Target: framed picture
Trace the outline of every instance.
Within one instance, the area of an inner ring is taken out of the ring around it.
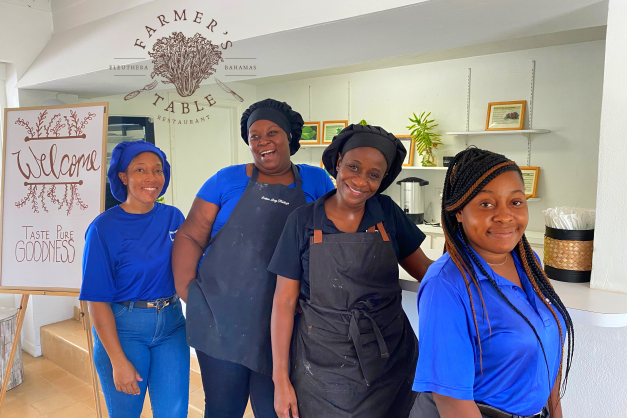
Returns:
[[[536,194],[539,174],[540,167],[520,167],[523,177],[524,184],[525,188],[525,194],[527,198],[537,198]]]
[[[320,122],[305,122],[302,131],[301,137],[299,141],[301,145],[316,145],[320,143]]]
[[[325,145],[331,144],[333,137],[339,133],[343,129],[348,125],[348,120],[337,120],[335,121],[324,121],[322,129],[322,140],[321,144],[327,144]]]
[[[486,124],[486,131],[511,130],[519,130],[523,129],[526,101],[495,102],[488,103],[488,108]]]
[[[406,149],[408,151],[402,166],[413,166],[413,162],[415,150],[415,147],[412,139],[410,135],[395,135],[399,139]]]

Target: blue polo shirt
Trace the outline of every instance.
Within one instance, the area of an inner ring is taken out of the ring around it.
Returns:
[[[418,294],[419,328],[419,357],[413,390],[419,392],[432,392],[462,400],[472,400],[490,405],[513,414],[530,415],[540,412],[547,401],[556,379],[560,364],[561,350],[558,326],[552,314],[535,292],[514,250],[512,254],[522,285],[522,289],[494,272],[486,262],[475,252],[485,271],[492,276],[499,288],[516,308],[527,317],[536,330],[544,346],[549,372],[541,348],[531,328],[502,298],[473,262],[473,266],[478,276],[487,312],[487,319],[476,286],[470,285],[480,335],[483,361],[481,369],[478,340],[466,285],[460,272],[447,253],[431,265],[421,284]],[[563,332],[566,333],[566,326],[560,314],[556,310]]]
[[[154,208],[146,214],[133,214],[125,212],[120,206],[114,206],[97,217],[87,229],[83,258],[83,280],[79,299],[100,302],[116,302],[146,300],[153,300],[169,297],[176,294],[171,262],[171,253],[174,236],[184,219],[180,209],[155,202]]]
[[[211,237],[215,236],[226,223],[246,188],[250,179],[246,173],[246,163],[227,167],[222,169],[206,181],[197,194],[197,197],[214,204],[220,209],[212,226]],[[312,202],[331,190],[335,188],[328,174],[321,168],[303,164],[297,165],[302,182],[302,187],[307,203]],[[287,187],[295,188],[295,182]]]

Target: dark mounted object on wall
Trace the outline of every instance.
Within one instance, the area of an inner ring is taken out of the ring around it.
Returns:
[[[544,246],[544,269],[547,275],[551,279],[566,282],[577,283],[589,282],[591,277],[594,233],[594,229],[590,230],[569,230],[557,229],[546,226]]]
[[[454,157],[452,156],[444,156],[443,159],[443,166],[445,167],[449,167],[449,166],[452,161]]]
[[[400,206],[410,219],[417,224],[424,224],[424,211],[425,207],[424,186],[429,185],[428,181],[415,177],[408,177],[395,183],[401,186],[400,196]]]

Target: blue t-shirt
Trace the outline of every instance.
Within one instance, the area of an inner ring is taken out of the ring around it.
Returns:
[[[176,294],[171,262],[171,254],[174,235],[184,220],[184,216],[177,208],[155,202],[155,207],[147,214],[131,214],[126,212],[119,206],[115,206],[101,214],[93,221],[87,230],[83,258],[83,280],[79,299],[100,302],[116,302],[159,299],[169,297]]]
[[[418,294],[419,326],[419,357],[413,390],[419,392],[432,392],[458,399],[481,402],[517,415],[531,415],[540,412],[547,401],[556,379],[560,364],[561,348],[558,326],[552,314],[535,292],[516,253],[511,251],[523,288],[496,274],[484,260],[475,252],[484,269],[488,272],[511,303],[529,320],[536,330],[544,348],[549,369],[548,373],[541,347],[531,328],[502,298],[474,263],[486,308],[487,319],[475,284],[470,286],[480,335],[483,363],[481,368],[479,354],[479,346],[467,288],[460,272],[447,253],[431,265],[421,284]],[[565,334],[566,326],[561,315],[555,310]]]
[[[243,194],[250,179],[246,173],[246,164],[226,167],[207,180],[198,192],[197,197],[218,206],[220,210],[217,215],[212,228],[211,237],[215,236],[228,220],[234,208]],[[335,187],[326,171],[318,167],[302,164],[297,165],[302,182],[302,187],[307,203],[314,201]],[[296,183],[292,183],[289,187],[294,188]]]

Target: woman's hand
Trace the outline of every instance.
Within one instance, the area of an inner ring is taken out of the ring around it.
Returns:
[[[128,359],[124,358],[116,364],[112,364],[113,368],[113,377],[116,390],[133,395],[138,395],[141,393],[137,382],[143,380],[133,365]]]
[[[299,418],[299,414],[297,404],[297,400],[295,392],[291,383],[288,378],[284,383],[279,384],[275,384],[274,403],[275,411],[279,418]],[[289,415],[291,410],[291,416]]]
[[[274,402],[275,410],[279,418],[290,418],[290,410],[293,418],[297,418],[299,416],[294,389],[289,379],[289,355],[296,308],[300,291],[300,281],[288,279],[278,275],[273,302],[271,321],[271,335],[273,359],[273,380],[275,384],[275,391]]]

